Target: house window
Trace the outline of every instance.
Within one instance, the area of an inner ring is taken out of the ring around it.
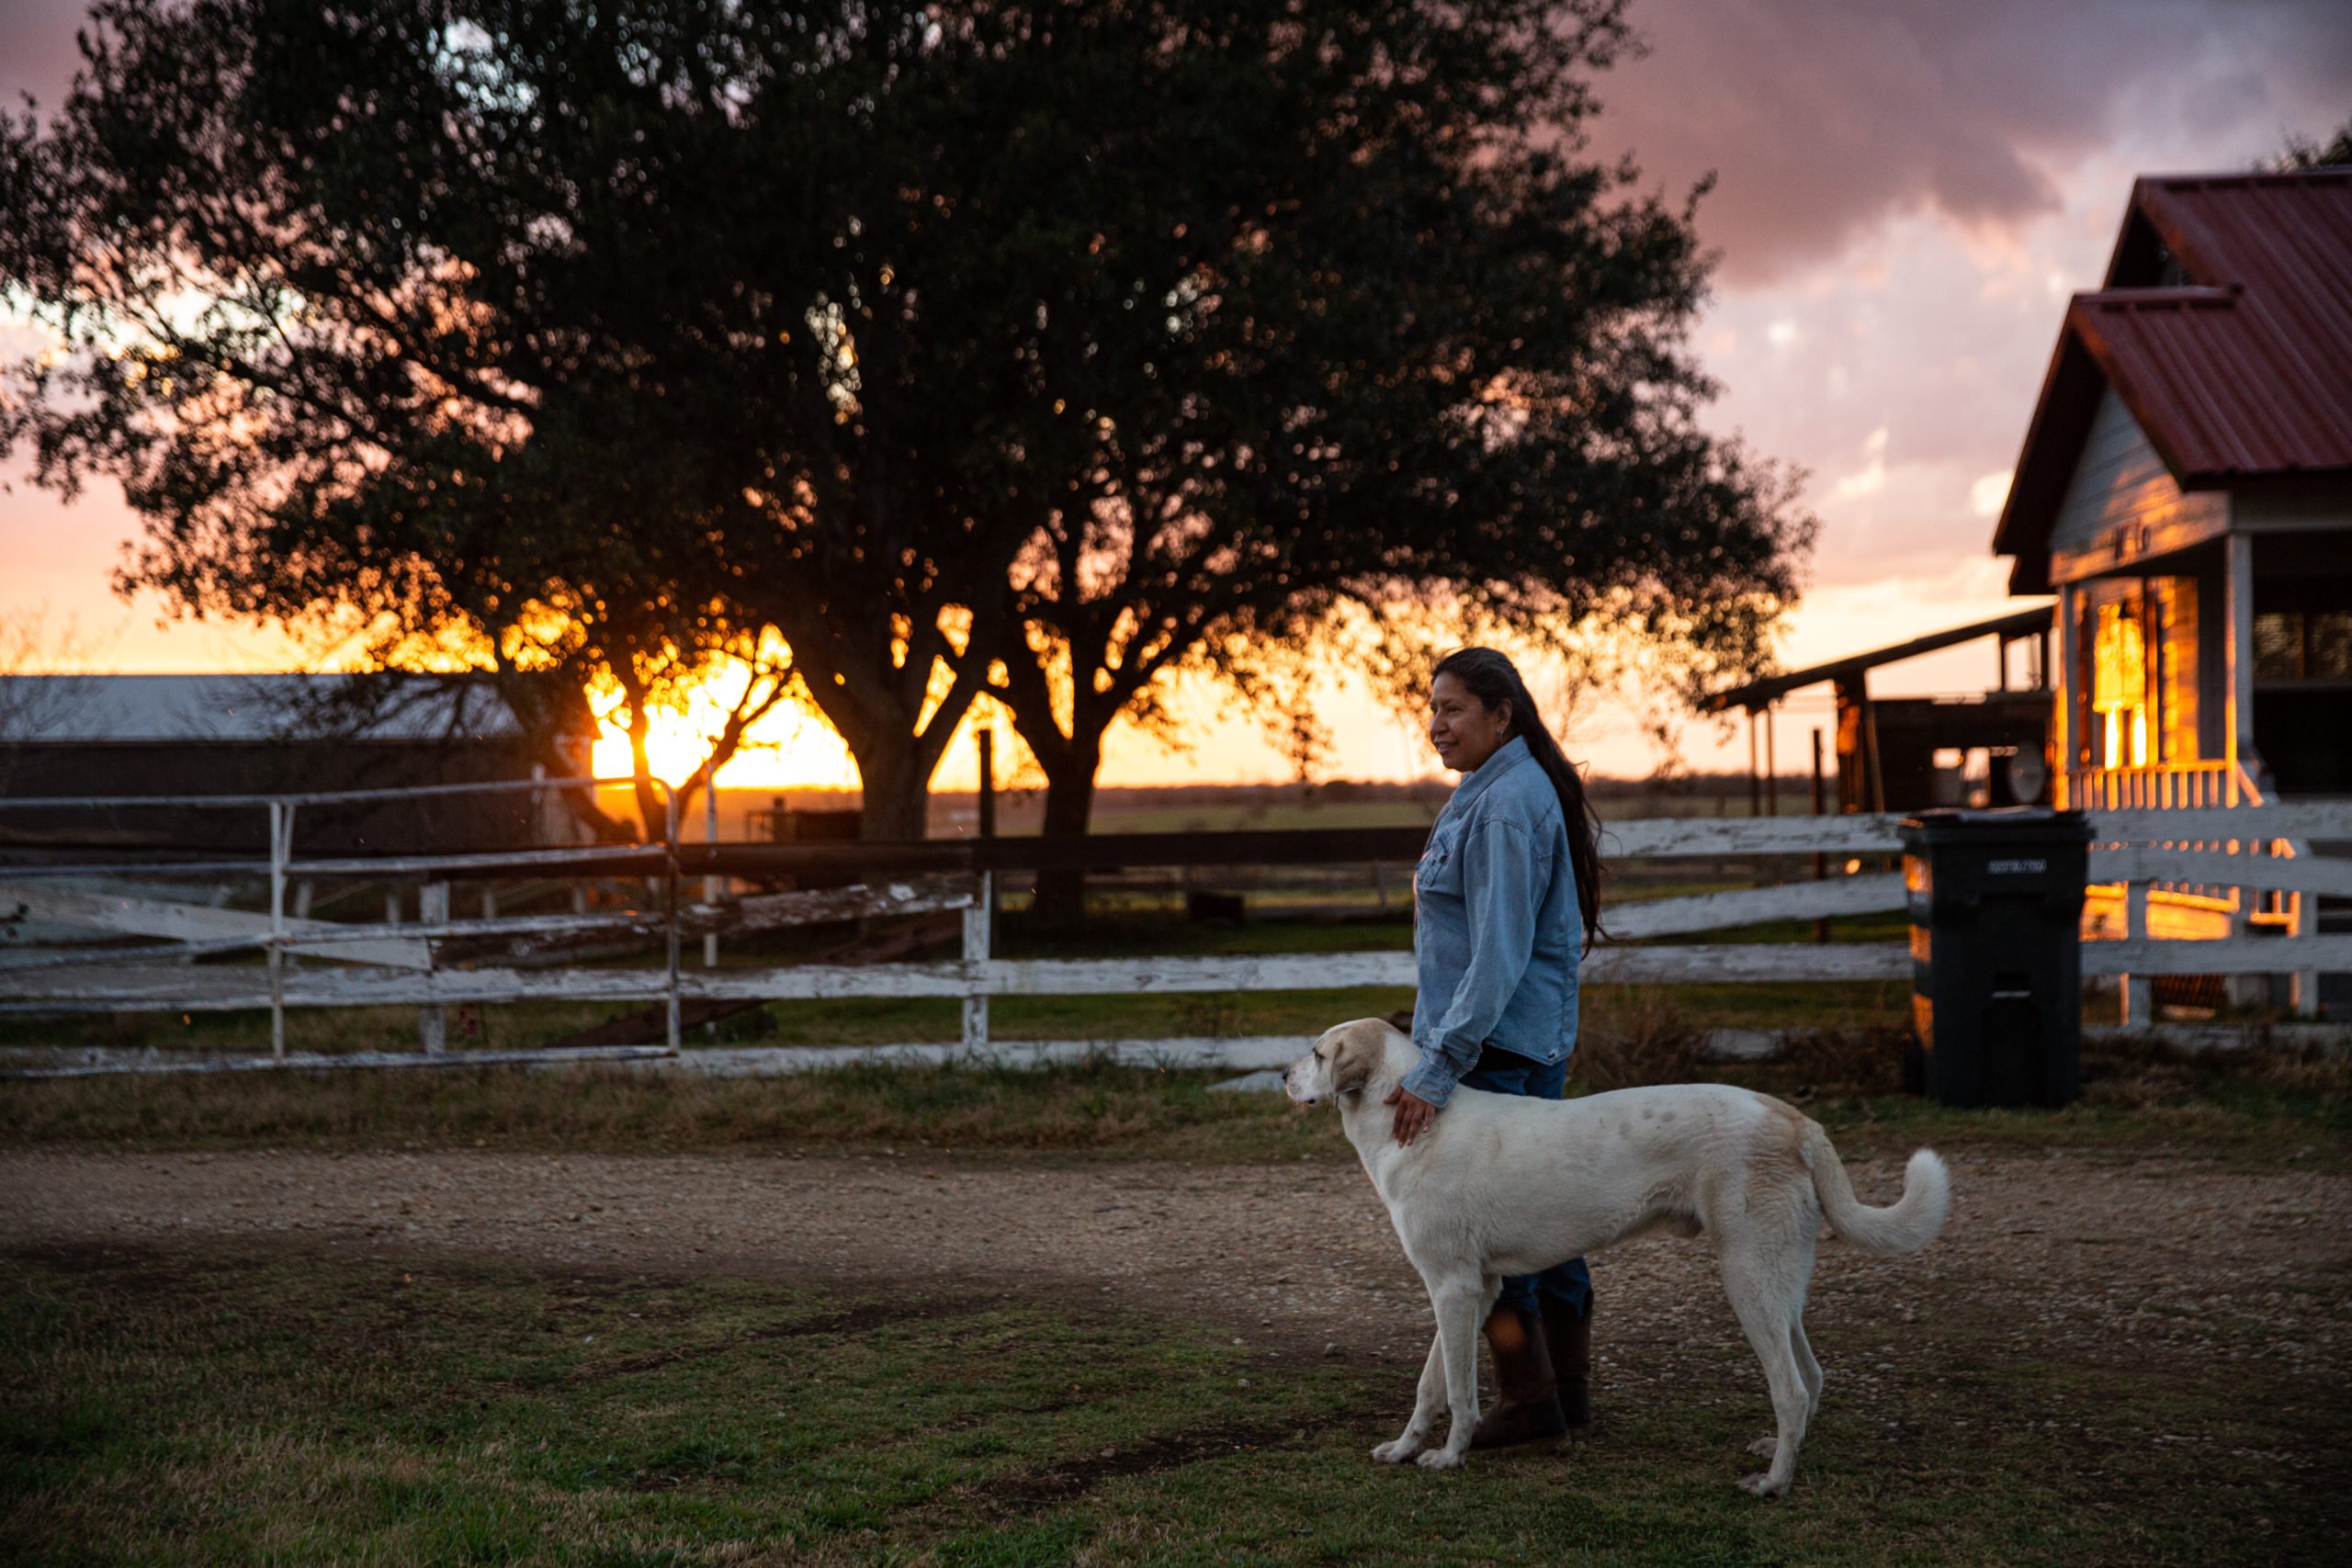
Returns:
[[[2148,687],[2145,637],[2134,604],[2110,604],[2098,606],[2094,645],[2092,707],[2098,723],[2100,765],[2108,767],[2143,767],[2148,763]]]
[[[2272,611],[2255,615],[2255,679],[2266,682],[2344,682],[2352,680],[2352,611]]]

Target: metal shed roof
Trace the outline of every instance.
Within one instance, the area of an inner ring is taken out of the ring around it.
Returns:
[[[2051,630],[2053,607],[2043,605],[1952,628],[1792,671],[1763,678],[1703,697],[1696,705],[1699,712],[1719,713],[1739,708],[1753,712],[1766,708],[1793,691],[1820,682],[1843,681],[1881,667],[1987,637],[2016,640]]]
[[[368,677],[332,674],[197,675],[189,674],[0,676],[0,715],[15,716],[6,740],[76,744],[185,741],[244,742],[299,739],[435,740],[451,739],[512,739],[523,732],[511,708],[487,683],[429,676]],[[370,700],[352,703],[364,691]]]

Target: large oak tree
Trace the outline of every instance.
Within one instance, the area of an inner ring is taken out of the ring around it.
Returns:
[[[770,659],[763,700],[803,689],[848,739],[865,780],[870,834],[913,834],[945,736],[982,692],[1005,705],[1047,773],[1049,829],[1083,830],[1104,731],[1190,663],[1239,682],[1351,605],[1393,633],[1379,649],[1476,625],[1575,637],[1629,624],[1684,671],[1752,666],[1809,534],[1775,476],[1694,425],[1707,388],[1683,342],[1706,275],[1687,217],[1579,153],[1590,78],[1623,44],[1619,0],[1245,0],[1114,4],[766,6],[721,0],[406,0],[336,8],[277,0],[116,0],[100,7],[88,71],[54,123],[13,127],[0,165],[0,271],[79,351],[26,365],[5,432],[32,440],[51,479],[115,472],[152,528],[128,575],[194,607],[294,616],[363,613],[388,638],[640,683],[752,653]]]

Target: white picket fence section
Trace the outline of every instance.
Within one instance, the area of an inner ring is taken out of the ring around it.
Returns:
[[[630,852],[663,889],[662,908],[608,914],[455,919],[447,918],[447,880],[518,861],[515,855],[301,860],[294,852],[293,821],[300,805],[358,795],[210,798],[222,808],[267,806],[271,821],[271,912],[263,915],[72,888],[16,874],[0,874],[0,913],[180,944],[50,957],[0,967],[0,1013],[271,1010],[274,1062],[287,1065],[283,1021],[287,1009],[413,1005],[424,1009],[533,1000],[664,1003],[668,1053],[679,1049],[680,1009],[693,1001],[956,997],[962,1003],[961,1052],[976,1055],[1084,1051],[1087,1041],[996,1045],[989,1037],[989,1003],[994,997],[1247,993],[1413,986],[1413,959],[1404,952],[1087,959],[1000,959],[991,953],[990,891],[985,873],[942,891],[941,879],[878,879],[864,889],[767,896],[726,905],[680,903],[673,805],[669,843]],[[2118,939],[2084,944],[2085,976],[2123,978],[2130,1022],[2152,1021],[2147,982],[2158,975],[2294,975],[2305,998],[2318,971],[2352,970],[2352,936],[2318,933],[2316,898],[2352,896],[2352,860],[2313,853],[2313,843],[2352,840],[2352,800],[2180,811],[2094,812],[2091,882],[2124,885],[2135,921]],[[1588,954],[1583,977],[1600,984],[1902,981],[1913,972],[1905,943],[1687,943],[1633,947],[1623,942],[1781,921],[1900,911],[1906,901],[1901,876],[1874,869],[1811,881],[1611,905],[1603,917],[1614,939]],[[811,964],[683,969],[677,960],[683,933],[946,908],[962,910],[962,957],[954,962],[831,965]],[[1632,820],[1606,825],[1603,853],[1612,858],[1737,858],[1817,853],[1851,860],[1898,853],[1897,816]],[[2154,940],[2143,919],[2150,888],[2193,883],[2287,894],[2293,911],[2281,935],[2252,935],[2241,920],[2222,941]],[[391,875],[433,878],[445,891],[428,924],[364,925],[297,919],[286,909],[287,887],[300,878]],[[526,968],[485,962],[454,967],[435,959],[442,942],[537,942],[599,932],[661,945],[660,966]],[[610,847],[535,851],[529,863],[551,874],[595,861],[610,874]],[[186,966],[192,954],[262,951],[267,970]],[[1213,1054],[1217,1040],[1153,1042]],[[507,787],[575,787],[595,782],[565,780]],[[455,1052],[449,1061],[489,1060],[486,1053]],[[289,966],[290,954],[331,963]]]

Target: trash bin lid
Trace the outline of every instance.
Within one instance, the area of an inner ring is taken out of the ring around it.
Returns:
[[[1905,817],[1899,825],[1899,835],[1906,844],[1930,844],[1954,842],[2085,842],[2091,834],[2084,813],[2035,805],[1992,808],[1940,808],[1920,811]]]

